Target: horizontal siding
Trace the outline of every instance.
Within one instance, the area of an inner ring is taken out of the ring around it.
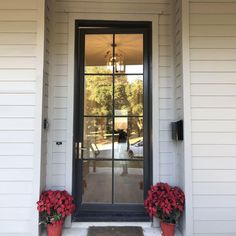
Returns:
[[[195,182],[212,182],[217,183],[232,182],[236,182],[236,170],[206,170],[200,169],[202,170],[194,170],[193,173],[193,178]]]
[[[2,108],[2,113],[0,115],[1,118],[13,118],[18,117],[18,118],[22,117],[29,118],[34,118],[35,112],[34,107],[32,106],[27,106],[29,107],[23,106],[5,106],[3,107]]]
[[[0,219],[3,220],[18,220],[20,214],[21,217],[21,220],[29,221],[31,217],[31,208],[2,208],[0,212]]]
[[[23,32],[22,33],[10,32],[0,32],[0,44],[9,45],[36,45],[36,32],[27,33]]]
[[[209,96],[205,96],[201,95],[203,96],[192,96],[192,107],[197,108],[236,108],[236,97],[234,96],[212,96],[214,95]]]
[[[235,188],[236,180],[236,151],[235,147],[236,129],[236,111],[235,107],[236,97],[235,83],[236,73],[236,42],[235,44],[236,20],[235,16],[236,10],[236,1],[209,1],[191,0],[190,9],[190,56],[191,75],[192,135],[193,175],[194,234],[204,236],[219,235],[234,235],[236,231],[235,225],[236,221],[235,209],[236,205],[234,203],[236,196]]]
[[[236,209],[234,208],[225,209],[217,208],[210,208],[205,209],[200,209],[196,210],[194,215],[194,219],[199,220],[197,219],[202,219],[210,221],[215,220],[229,221],[236,220]]]
[[[199,49],[216,49],[214,48],[221,49],[235,49],[236,47],[235,43],[236,37],[220,37],[202,36],[198,36],[196,37],[190,37],[190,48]]]
[[[234,195],[227,195],[229,196],[223,195],[216,195],[212,196],[208,195],[199,195],[193,197],[193,204],[195,208],[196,212],[199,209],[205,209],[214,208],[212,209],[219,208],[223,209],[235,208],[236,206],[236,196]]]
[[[17,219],[18,220],[5,220],[3,221],[4,223],[0,229],[0,235],[10,235],[15,234],[19,235],[20,234],[24,234],[24,235],[28,233],[30,234],[31,232],[31,222],[30,220],[26,221],[21,220]]]
[[[27,57],[35,57],[36,55],[36,46],[30,45],[0,45],[1,56],[8,57],[13,57],[14,60],[14,57],[18,57],[22,58]]]
[[[196,131],[193,136],[192,142],[195,146],[196,144],[199,145],[235,145],[236,143],[236,133],[216,133],[218,132],[210,133],[204,133],[204,136],[201,132],[197,133]],[[224,111],[221,112],[224,113]],[[211,114],[211,112],[208,113]],[[212,112],[213,114],[215,113],[213,112]],[[208,118],[211,119],[211,117]],[[200,111],[199,113],[201,114]]]
[[[29,21],[21,22],[17,21],[13,22],[9,21],[7,24],[4,22],[0,22],[0,33],[35,33],[36,26],[37,22],[33,22]]]
[[[12,22],[21,21],[36,21],[36,10],[24,10],[24,9],[20,11],[18,10],[10,9],[12,10],[5,10],[0,9],[0,21],[14,21]]]
[[[20,5],[18,0],[9,0],[7,1],[1,1],[0,4],[0,9],[7,10],[36,10],[37,8],[37,2],[33,0],[21,0],[21,4]]]
[[[31,169],[2,169],[0,173],[0,181],[17,181],[15,182],[24,181],[31,181],[33,177],[33,170]]]
[[[236,3],[235,1],[231,2],[227,1],[219,1],[218,3],[215,1],[211,3],[212,2],[199,2],[197,3],[193,2],[190,0],[191,4],[190,5],[190,13],[193,14],[208,14],[206,15],[214,14],[218,15],[227,14],[232,14],[236,13],[235,5]]]
[[[233,157],[227,157],[223,156],[219,157],[211,156],[212,157],[204,156],[200,156],[202,157],[197,157],[193,158],[194,169],[203,170],[233,170],[235,169],[236,159]]]
[[[233,235],[236,231],[236,228],[235,221],[219,221],[215,220],[213,221],[195,221],[194,226],[194,232],[197,234],[211,234],[216,235],[229,234]]]
[[[37,1],[33,0],[10,0],[6,1],[0,1],[0,226],[0,235],[32,235],[32,210],[33,180],[34,167],[33,164],[35,143],[34,145],[35,132],[36,78],[37,56]]]
[[[230,62],[236,60],[236,49],[191,49],[190,52],[192,56],[192,61],[203,61],[201,60],[208,61],[212,61],[210,60],[217,61],[226,61]]]

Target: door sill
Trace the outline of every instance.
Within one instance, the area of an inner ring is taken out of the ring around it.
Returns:
[[[144,214],[144,212],[135,212],[137,213],[131,212],[108,212],[110,213],[103,212],[97,213],[99,212],[84,212],[77,215],[76,214],[73,218],[72,222],[150,222],[150,219],[147,214]]]

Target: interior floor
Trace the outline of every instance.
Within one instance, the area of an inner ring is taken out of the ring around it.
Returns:
[[[142,170],[139,168],[129,168],[123,164],[125,166],[121,167],[115,168],[114,173],[114,203],[143,203],[143,179]],[[95,173],[92,168],[90,168],[89,173],[88,172],[84,179],[84,184],[83,203],[112,203],[112,175],[111,168],[107,167],[101,167],[97,168]]]

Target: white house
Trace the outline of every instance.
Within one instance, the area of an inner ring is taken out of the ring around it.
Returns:
[[[139,222],[148,222],[143,213],[142,201],[149,185],[160,181],[183,187],[186,197],[185,215],[178,227],[183,236],[229,236],[236,235],[236,0],[59,0],[0,0],[0,236],[14,235],[35,236],[41,235],[36,202],[43,189],[65,189],[76,197],[77,213],[66,223],[67,235],[83,222],[114,221]],[[171,122],[183,120],[184,141],[172,139]],[[121,130],[125,132],[126,147],[122,149]]]

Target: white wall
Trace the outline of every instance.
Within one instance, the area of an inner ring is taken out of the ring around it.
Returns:
[[[75,1],[57,0],[55,7],[55,16],[53,42],[53,53],[52,68],[53,74],[50,78],[50,86],[51,90],[49,91],[50,101],[50,123],[48,157],[48,170],[47,186],[54,188],[64,189],[66,185],[66,178],[69,160],[73,157],[66,155],[70,147],[67,143],[67,122],[70,115],[68,112],[71,108],[67,106],[72,95],[68,93],[68,85],[73,82],[68,79],[69,68],[68,63],[68,53],[69,41],[68,37],[69,27],[68,18],[70,13],[88,13],[90,12],[108,14],[108,13],[149,14],[155,14],[163,12],[159,20],[159,88],[159,106],[158,114],[155,114],[155,117],[159,118],[160,126],[159,137],[160,151],[159,155],[154,157],[160,159],[160,173],[158,173],[161,181],[175,183],[173,162],[174,156],[174,147],[171,138],[170,123],[174,118],[174,81],[172,59],[173,48],[172,39],[172,1],[166,0],[150,0],[146,1],[142,0],[136,1],[131,0],[127,1],[115,1],[113,0],[93,2],[89,1]],[[64,143],[60,146],[56,145],[56,141],[61,141]]]
[[[41,110],[42,70],[41,64],[43,60],[41,50],[43,48],[42,43],[43,36],[42,32],[43,26],[43,8],[42,1],[28,0],[9,0],[0,2],[0,235],[37,235],[37,213],[35,207],[35,201],[38,196],[39,186],[39,179],[41,140]]]
[[[236,1],[208,1],[192,0],[190,6],[190,46],[191,68],[191,94],[192,128],[193,182],[194,225],[194,235],[222,235],[227,236],[236,234],[236,186],[235,182],[236,178],[236,16]]]

